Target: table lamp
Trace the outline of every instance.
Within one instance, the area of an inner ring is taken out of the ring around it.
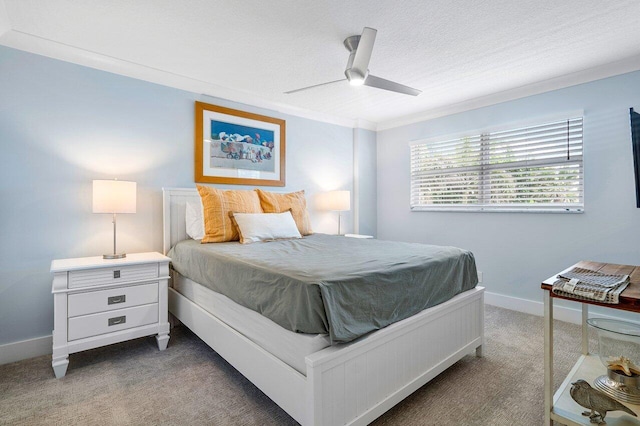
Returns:
[[[136,213],[136,182],[113,180],[93,180],[93,213],[108,213],[113,214],[113,254],[104,254],[103,259],[117,259],[126,257],[126,253],[117,253],[116,248],[116,213]]]
[[[341,235],[341,212],[350,210],[350,191],[346,190],[338,190],[334,191],[331,191],[321,194],[319,205],[320,209],[324,210],[337,211],[338,213],[338,235]]]

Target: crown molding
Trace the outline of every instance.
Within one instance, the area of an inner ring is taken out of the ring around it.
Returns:
[[[377,131],[378,128],[376,123],[372,122],[362,119],[356,119],[354,128],[364,129],[373,131]]]
[[[2,34],[3,24],[4,0],[0,0],[0,44],[9,47],[52,58],[157,84],[191,92],[224,99],[299,117],[351,128],[364,128],[376,131],[375,123],[335,116],[271,101],[254,94],[220,86],[201,80],[109,56],[76,47],[8,28]]]
[[[454,104],[428,110],[418,113],[378,123],[376,130],[380,131],[399,127],[459,113],[492,105],[569,87],[640,70],[640,55],[611,63],[531,84]]]
[[[303,118],[351,128],[359,128],[374,131],[380,131],[399,127],[539,94],[585,83],[626,73],[640,70],[640,55],[600,66],[485,96],[464,101],[377,123],[361,119],[345,118],[271,101],[251,93],[227,88],[197,79],[82,49],[11,29],[9,17],[6,11],[4,0],[0,0],[0,44],[9,47],[52,58],[137,79],[190,92],[224,99]]]

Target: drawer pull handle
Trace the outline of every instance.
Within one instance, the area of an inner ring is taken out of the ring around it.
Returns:
[[[126,323],[126,316],[118,316],[120,317],[109,318],[108,321],[108,326],[110,326],[122,324]]]
[[[114,270],[113,273],[113,278],[116,279],[120,278],[120,270]]]
[[[126,302],[126,295],[120,295],[116,296],[108,297],[108,305],[117,304]]]

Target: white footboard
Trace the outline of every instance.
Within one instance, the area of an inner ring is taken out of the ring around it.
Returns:
[[[322,426],[339,425],[364,425],[369,423],[460,359],[474,350],[479,354],[484,338],[484,288],[477,287],[433,308],[371,334],[350,344],[329,347],[306,357],[307,377],[302,375],[188,299],[171,289],[169,293],[169,309],[173,314],[293,417],[304,425]]]
[[[366,425],[463,357],[482,346],[484,338],[483,323],[484,313],[483,288],[477,288],[464,293],[445,303],[424,311],[417,315],[388,327],[348,346],[327,348],[307,357],[308,401],[308,425]]]

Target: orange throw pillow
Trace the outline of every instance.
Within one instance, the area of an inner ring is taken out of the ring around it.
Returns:
[[[251,190],[222,190],[206,186],[196,185],[198,191],[202,200],[204,221],[205,235],[200,243],[211,243],[233,241],[239,240],[239,234],[230,217],[230,212],[251,213],[262,213],[260,199],[256,192]]]
[[[265,213],[282,213],[290,210],[299,232],[303,236],[313,234],[309,217],[306,207],[306,199],[304,194],[304,190],[291,193],[276,193],[255,189],[259,196],[262,208]]]

